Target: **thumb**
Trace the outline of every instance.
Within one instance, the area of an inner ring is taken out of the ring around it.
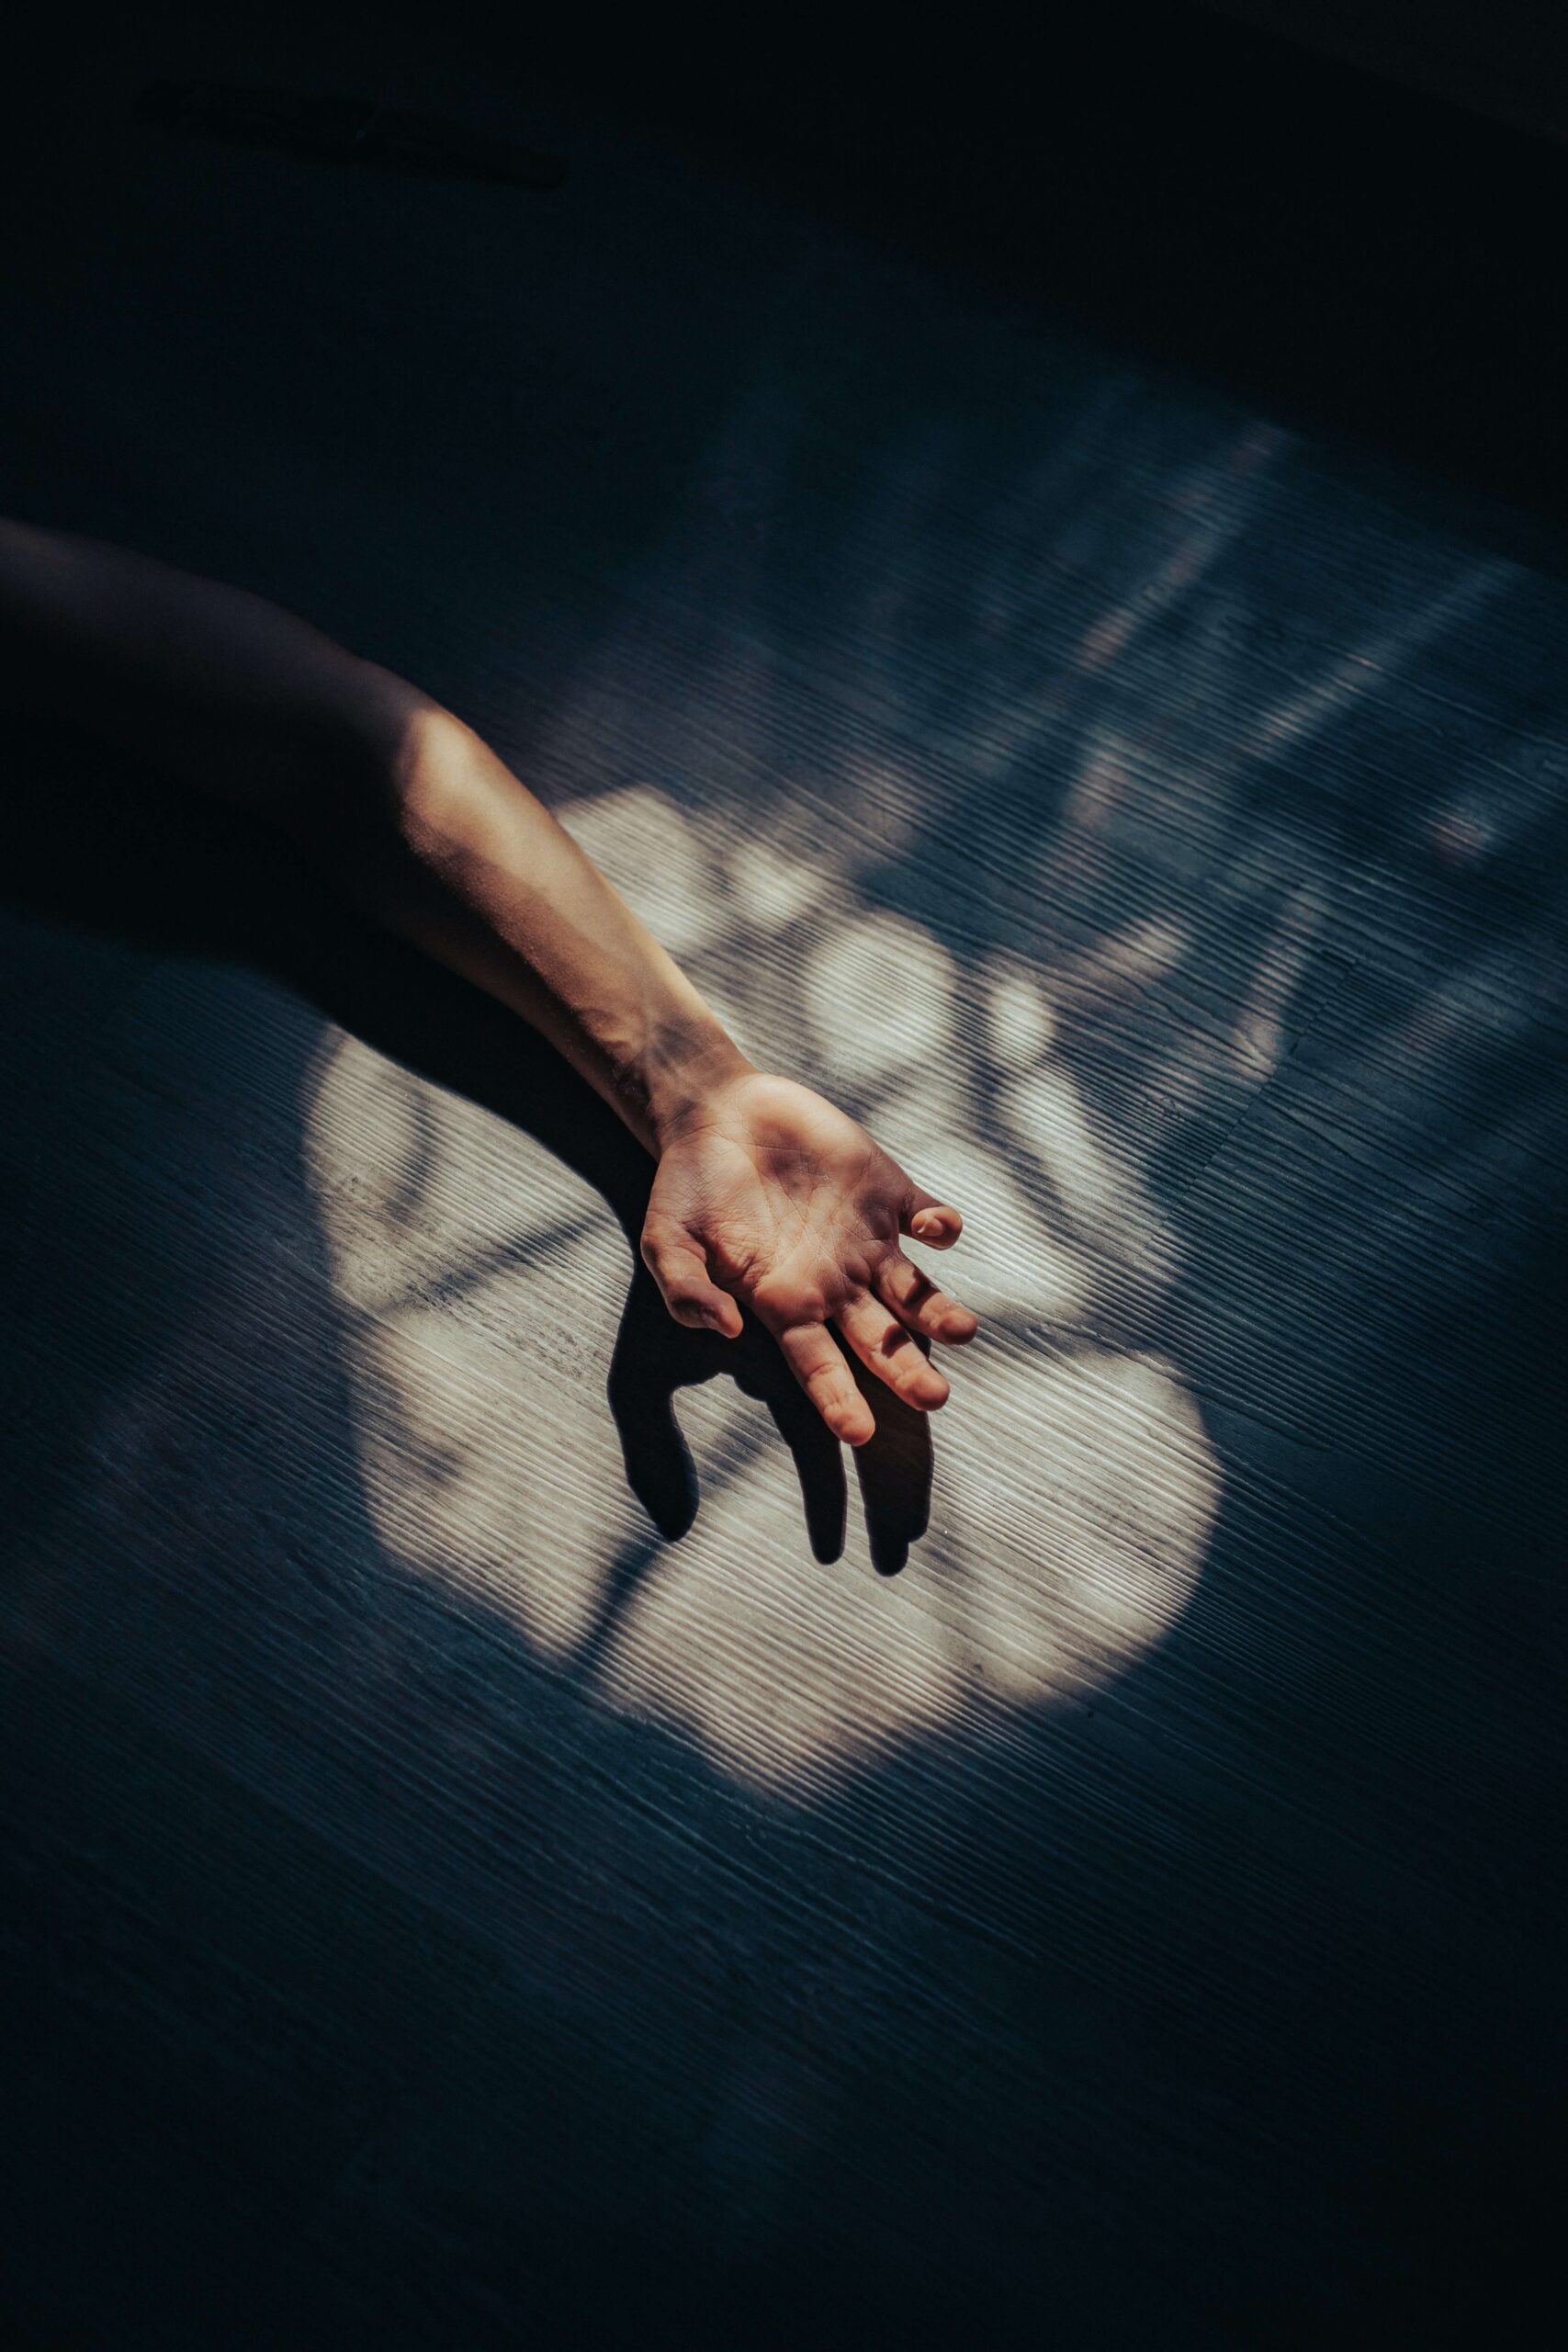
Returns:
[[[963,1232],[963,1219],[958,1210],[911,1182],[900,1208],[900,1232],[932,1249],[950,1248]]]
[[[712,1330],[729,1340],[740,1336],[742,1317],[736,1301],[716,1285],[709,1275],[705,1256],[689,1235],[649,1222],[643,1230],[640,1251],[673,1319],[689,1328]]]

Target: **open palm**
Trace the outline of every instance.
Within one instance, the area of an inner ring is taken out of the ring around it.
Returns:
[[[949,1385],[917,1342],[921,1339],[960,1343],[973,1338],[978,1323],[971,1312],[937,1290],[898,1246],[902,1235],[936,1248],[952,1246],[963,1226],[957,1211],[919,1188],[860,1125],[805,1087],[750,1070],[703,1101],[663,1144],[643,1232],[642,1252],[671,1314],[682,1323],[738,1337],[743,1304],[769,1329],[829,1429],[852,1446],[873,1435],[874,1417],[828,1327],[831,1323],[864,1364],[916,1409],[931,1410],[945,1402]]]

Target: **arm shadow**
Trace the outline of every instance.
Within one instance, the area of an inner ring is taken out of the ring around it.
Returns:
[[[795,1463],[810,1548],[820,1563],[836,1561],[844,1547],[847,1499],[843,1451],[811,1408],[772,1341],[750,1317],[734,1343],[675,1325],[641,1263],[637,1245],[651,1178],[649,1159],[605,1105],[547,1044],[502,1007],[362,916],[288,846],[250,818],[193,794],[86,741],[12,720],[11,853],[0,899],[16,910],[103,933],[159,953],[218,957],[267,972],[401,1066],[492,1111],[535,1138],[601,1193],[627,1238],[633,1271],[606,1385],[630,1485],[661,1540],[677,1542],[694,1524],[699,1503],[695,1469],[673,1410],[677,1392],[725,1374],[766,1408]],[[882,1575],[897,1573],[928,1522],[932,1468],[931,1426],[849,1359],[874,1411],[876,1433],[855,1455],[873,1563]],[[608,1605],[615,1615],[659,1552],[648,1542]]]

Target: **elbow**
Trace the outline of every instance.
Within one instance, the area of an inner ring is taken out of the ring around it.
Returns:
[[[373,664],[361,662],[343,718],[350,757],[362,785],[384,814],[399,824],[423,775],[428,771],[444,733],[459,724],[423,691]]]
[[[356,876],[381,867],[390,845],[405,833],[417,776],[428,763],[431,738],[444,712],[415,688],[368,663],[340,662],[331,676],[300,700],[253,774],[237,779],[232,760],[226,768],[231,797],[246,802],[310,857],[352,885]]]
[[[464,723],[431,698],[405,686],[402,704],[390,706],[375,759],[380,780],[381,805],[402,845],[426,863],[439,862],[439,854],[464,828],[473,801],[478,741]]]

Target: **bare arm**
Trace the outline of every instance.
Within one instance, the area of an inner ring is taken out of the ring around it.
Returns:
[[[880,1378],[922,1410],[944,1402],[948,1387],[908,1334],[959,1341],[973,1336],[976,1318],[935,1290],[898,1249],[899,1233],[945,1248],[960,1232],[958,1213],[922,1192],[858,1125],[806,1089],[752,1068],[678,967],[536,798],[467,727],[418,691],[259,598],[104,546],[0,520],[0,695],[90,729],[192,784],[258,810],[332,865],[344,887],[407,937],[502,1001],[545,1035],[611,1105],[659,1161],[642,1248],[676,1319],[735,1336],[742,1301],[766,1322],[831,1428],[852,1444],[871,1435],[872,1418],[825,1326],[830,1321]]]

